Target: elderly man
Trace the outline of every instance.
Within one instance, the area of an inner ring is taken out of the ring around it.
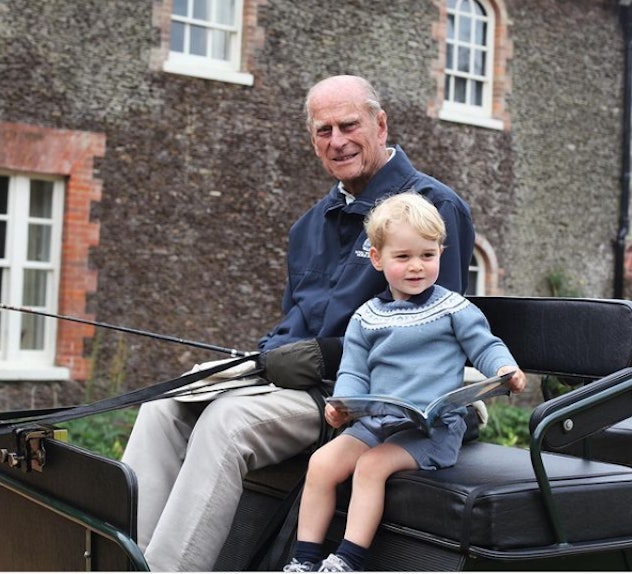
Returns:
[[[333,76],[318,83],[310,89],[304,105],[312,145],[325,170],[337,181],[325,197],[294,223],[289,234],[287,284],[282,305],[283,319],[258,342],[265,364],[311,359],[317,378],[334,379],[341,350],[341,339],[351,315],[362,303],[385,289],[385,278],[370,265],[369,246],[363,227],[364,218],[377,201],[386,196],[414,189],[436,206],[446,224],[447,237],[437,284],[464,293],[475,235],[468,206],[456,193],[442,183],[414,169],[401,147],[387,147],[387,116],[373,87],[364,78],[353,76]],[[152,571],[199,571],[212,569],[232,524],[242,491],[242,480],[248,471],[282,461],[310,447],[319,437],[320,419],[318,406],[305,390],[297,390],[294,381],[282,379],[285,375],[269,368],[265,376],[276,385],[262,386],[255,395],[226,397],[210,402],[186,402],[168,399],[142,405],[123,459],[136,473],[139,486],[138,540]]]

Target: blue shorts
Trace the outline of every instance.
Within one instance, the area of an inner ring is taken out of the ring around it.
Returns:
[[[462,416],[458,414],[449,414],[442,417],[441,421],[434,426],[430,437],[409,419],[395,417],[390,415],[362,417],[353,422],[343,433],[354,437],[363,442],[372,448],[382,443],[391,443],[399,446],[406,450],[423,470],[434,470],[452,466],[456,463],[466,429],[466,424]]]

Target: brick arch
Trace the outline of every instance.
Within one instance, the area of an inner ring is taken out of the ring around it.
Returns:
[[[500,278],[502,274],[494,249],[484,236],[477,233],[475,239],[475,247],[478,254],[482,257],[483,261],[484,273],[485,295],[492,296],[502,295],[502,290],[499,288]]]
[[[87,295],[97,290],[97,271],[89,268],[89,249],[99,243],[99,223],[90,221],[91,204],[101,200],[101,182],[94,178],[94,158],[103,156],[105,151],[105,135],[97,133],[54,129],[22,124],[0,123],[0,168],[20,172],[61,176],[66,177],[61,265],[58,307],[59,313],[93,320],[94,316],[86,312]],[[58,326],[55,365],[68,367],[72,380],[86,381],[91,373],[90,359],[84,356],[84,339],[95,336],[93,326],[61,321]]]

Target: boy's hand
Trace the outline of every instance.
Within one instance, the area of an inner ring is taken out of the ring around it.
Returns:
[[[514,375],[509,379],[508,384],[509,389],[514,392],[519,393],[523,391],[526,386],[527,381],[525,373],[522,370],[515,366],[503,366],[498,370],[497,375],[499,376],[508,372],[515,371]]]
[[[338,428],[352,419],[348,412],[334,408],[331,404],[325,404],[325,412],[324,416],[327,423],[334,428]]]

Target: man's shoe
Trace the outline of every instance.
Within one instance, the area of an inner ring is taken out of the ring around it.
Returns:
[[[307,561],[305,562],[300,562],[295,558],[293,558],[290,563],[285,565],[282,572],[311,572],[315,570],[315,565],[312,563]]]
[[[327,558],[322,561],[318,570],[318,572],[349,572],[353,570],[342,558],[335,554],[330,554]]]

